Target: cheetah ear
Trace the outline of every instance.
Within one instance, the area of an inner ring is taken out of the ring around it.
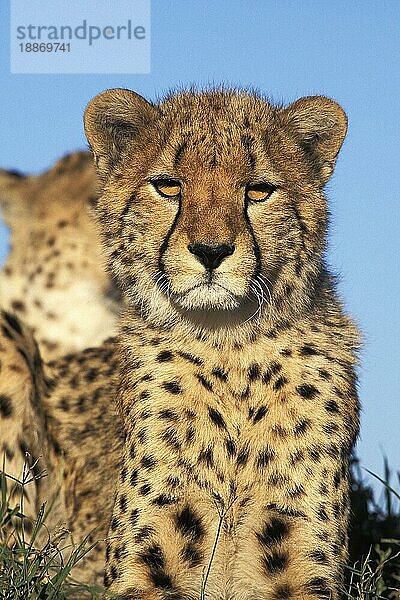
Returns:
[[[92,149],[100,178],[104,180],[118,160],[128,143],[144,128],[159,115],[159,109],[139,95],[127,89],[110,89],[96,96],[87,106],[84,117],[85,133]]]
[[[20,189],[20,183],[26,181],[26,176],[18,171],[0,169],[0,219],[3,218],[7,225],[11,227],[15,225],[21,218],[26,217],[29,212],[29,204],[26,197],[27,193]]]
[[[347,118],[343,109],[334,101],[322,96],[309,96],[298,100],[281,111],[288,129],[292,133],[299,144],[311,158],[316,172],[320,178],[322,185],[328,181],[334,169],[336,159],[347,131]]]

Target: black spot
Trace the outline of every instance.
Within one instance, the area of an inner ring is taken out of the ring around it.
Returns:
[[[262,377],[262,381],[264,384],[268,384],[271,380],[272,376],[276,374],[282,369],[282,365],[278,364],[280,363],[273,362],[269,367],[264,373]]]
[[[208,409],[209,416],[212,422],[218,427],[223,429],[226,428],[226,424],[224,419],[220,412],[213,408],[209,406]]]
[[[331,376],[329,372],[324,369],[319,369],[318,372],[321,378],[325,380],[330,380],[331,378]]]
[[[185,439],[187,443],[187,444],[191,444],[194,440],[196,432],[196,431],[193,425],[190,424],[187,428],[186,431]]]
[[[321,482],[321,484],[319,486],[319,491],[321,495],[327,496],[329,492],[328,488],[325,482]]]
[[[184,352],[180,351],[179,354],[181,357],[190,362],[199,366],[201,366],[202,365],[204,361],[198,357],[194,356],[191,354]]]
[[[122,494],[119,499],[119,503],[121,512],[124,513],[126,512],[128,503],[126,494]]]
[[[115,516],[114,516],[111,521],[110,525],[111,531],[115,531],[119,528],[120,524],[120,523],[119,519]]]
[[[296,436],[300,436],[305,434],[305,432],[309,429],[311,425],[311,421],[308,419],[302,419],[295,425],[294,429],[294,433]]]
[[[280,584],[282,585],[278,585],[274,591],[274,600],[288,600],[292,597],[293,589],[290,584]]]
[[[271,474],[268,478],[268,482],[270,485],[277,486],[282,486],[286,485],[289,481],[289,480],[288,476],[279,472],[275,471],[271,473]]]
[[[287,492],[287,496],[291,498],[297,498],[305,494],[305,490],[303,485],[301,484],[297,484],[291,488],[288,488]]]
[[[106,561],[108,562],[110,557],[111,549],[109,544],[107,542],[105,556],[106,557]]]
[[[292,355],[292,351],[289,349],[282,349],[280,353],[281,355],[286,356],[290,356]]]
[[[328,558],[326,554],[326,553],[319,549],[317,549],[310,552],[309,555],[312,560],[320,564],[327,564],[328,562]]]
[[[110,569],[110,574],[111,578],[113,581],[118,578],[118,572],[115,566],[113,564]]]
[[[150,374],[146,374],[141,377],[141,381],[153,381],[154,379],[154,377]]]
[[[290,460],[292,465],[294,466],[299,462],[304,460],[304,451],[299,449],[298,449],[290,455]]]
[[[339,413],[339,408],[338,403],[333,399],[329,399],[325,404],[325,408],[328,412],[333,413]]]
[[[25,305],[22,301],[18,300],[13,300],[11,303],[11,308],[12,306],[13,310],[23,312],[26,310]]]
[[[258,422],[266,415],[268,411],[268,407],[264,405],[260,407],[259,407],[255,413],[253,419],[253,423],[257,423]]]
[[[235,456],[237,451],[236,443],[230,438],[227,438],[225,441],[225,445],[228,456],[231,457]]]
[[[153,501],[153,505],[154,504],[158,506],[164,506],[174,504],[176,501],[176,499],[166,495],[167,494],[160,494],[160,495],[156,497]]]
[[[168,420],[177,421],[179,418],[178,414],[174,411],[170,409],[163,409],[165,410],[161,410],[159,413],[160,418]]]
[[[171,447],[177,450],[181,449],[181,443],[178,437],[177,430],[170,426],[163,433],[161,437],[164,442]]]
[[[331,590],[328,585],[328,579],[320,577],[315,577],[307,582],[304,587],[310,593],[317,596],[321,599],[327,599],[331,598]]]
[[[334,502],[332,505],[332,508],[335,519],[339,517],[341,512],[339,503],[338,502]]]
[[[158,544],[154,544],[146,549],[146,550],[139,554],[139,558],[143,564],[145,564],[149,569],[150,575],[154,585],[159,588],[164,589],[172,589],[172,583],[171,579],[165,571],[165,559],[161,548]]]
[[[192,568],[201,564],[203,558],[203,554],[193,542],[188,542],[190,543],[185,544],[181,551],[181,555],[184,560],[189,563]]]
[[[333,422],[328,422],[323,426],[323,430],[325,434],[329,436],[335,433],[339,430],[339,426],[337,423]]]
[[[318,355],[318,351],[314,348],[313,347],[308,345],[304,345],[300,350],[300,355],[303,356],[307,356]]]
[[[209,445],[207,448],[205,448],[200,452],[198,460],[199,464],[204,462],[210,468],[213,464],[213,453],[212,449]]]
[[[241,393],[241,398],[244,400],[248,398],[250,394],[250,386],[248,385]]]
[[[273,460],[275,456],[275,452],[271,449],[269,448],[265,448],[265,449],[259,452],[257,460],[257,466],[259,469],[263,469],[265,467]]]
[[[339,458],[340,454],[340,452],[338,446],[334,444],[329,444],[325,449],[326,454],[336,460]]]
[[[182,393],[182,389],[178,382],[174,381],[170,382],[163,382],[162,386],[165,390],[175,395],[180,394]]]
[[[173,358],[173,354],[172,352],[167,350],[160,351],[156,358],[156,361],[160,363],[164,362],[168,362],[172,360]]]
[[[303,384],[297,387],[297,391],[301,397],[305,398],[306,399],[313,399],[318,393],[319,395],[319,391],[316,387],[311,384]]]
[[[247,464],[249,457],[249,449],[247,445],[245,447],[240,450],[237,456],[236,462],[238,466],[242,466],[243,467]]]
[[[339,486],[341,481],[341,475],[340,471],[336,471],[333,478],[333,483],[336,490]]]
[[[136,543],[141,543],[149,538],[155,531],[153,527],[148,525],[145,525],[139,529],[134,538]]]
[[[139,510],[140,509],[136,508],[131,511],[129,519],[130,519],[130,522],[133,527],[137,524],[139,516]]]
[[[282,542],[289,533],[290,529],[287,522],[279,518],[273,517],[270,522],[265,525],[261,533],[257,533],[256,535],[260,543],[264,546],[268,547],[274,544]]]
[[[147,436],[147,432],[145,428],[141,428],[138,432],[137,434],[137,438],[140,443],[143,444],[146,442]]]
[[[146,483],[139,488],[138,493],[143,496],[147,496],[151,491],[151,486],[147,483]]]
[[[212,371],[212,375],[214,375],[214,376],[222,381],[226,382],[228,378],[228,374],[220,367],[215,367]]]
[[[321,458],[321,453],[322,449],[318,446],[310,446],[312,447],[308,448],[308,454],[311,459],[316,462],[320,462]]]
[[[13,409],[12,405],[11,398],[5,395],[1,394],[0,397],[0,413],[4,418],[9,417],[13,414]]]
[[[90,368],[85,374],[85,379],[87,382],[91,382],[95,380],[98,374],[98,373],[97,369],[93,368]]]
[[[257,380],[260,376],[261,375],[261,371],[260,366],[256,363],[252,363],[248,370],[248,377],[249,381],[253,381]]]
[[[287,378],[282,376],[277,379],[273,385],[273,389],[277,391],[281,389],[282,387],[288,383],[288,379]]]
[[[178,531],[184,536],[190,537],[193,542],[200,542],[203,538],[205,534],[205,530],[201,519],[191,507],[185,506],[181,511],[177,512],[175,519],[176,526]]]
[[[276,551],[264,557],[264,565],[266,570],[268,574],[276,574],[282,571],[287,567],[288,563],[288,557],[286,553],[278,551]]]
[[[156,460],[153,456],[149,455],[145,455],[141,460],[141,466],[145,469],[149,470],[153,469],[156,464],[157,461]]]
[[[336,396],[340,398],[340,399],[344,399],[345,397],[344,393],[336,387],[334,387],[333,390]]]
[[[324,521],[328,521],[329,519],[329,517],[324,506],[325,505],[320,504],[317,511],[317,516],[319,520]]]
[[[286,437],[288,433],[286,429],[281,425],[280,424],[276,424],[271,428],[274,434],[279,437],[284,438]]]
[[[167,481],[167,483],[170,487],[175,488],[179,486],[180,482],[179,478],[175,476],[168,476]]]
[[[212,385],[212,383],[205,378],[202,374],[196,374],[196,376],[198,380],[203,386],[205,389],[211,392],[213,388]]]

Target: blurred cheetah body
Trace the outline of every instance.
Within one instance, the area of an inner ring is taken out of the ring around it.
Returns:
[[[104,568],[104,540],[109,524],[122,441],[122,434],[113,399],[115,385],[113,376],[116,369],[113,339],[107,340],[99,347],[68,355],[46,365],[41,360],[38,348],[31,331],[21,320],[9,313],[0,311],[0,452],[5,465],[6,483],[11,498],[10,506],[21,505],[21,488],[14,480],[22,481],[24,471],[28,482],[24,487],[22,512],[25,516],[24,525],[27,540],[43,502],[52,507],[46,519],[46,525],[36,538],[35,545],[43,543],[64,523],[77,544],[88,535],[88,544],[100,540],[95,547],[74,569],[74,576],[87,583],[101,582]],[[13,546],[14,541],[13,528],[7,527],[0,532],[0,542]],[[72,547],[68,539],[64,549],[65,560]],[[13,527],[20,530],[20,520],[16,515],[13,519]]]
[[[0,206],[6,223],[10,228],[10,252],[0,274],[0,306],[16,314],[32,327],[44,358],[48,360],[93,345],[99,344],[114,332],[118,304],[109,294],[114,288],[105,268],[105,262],[100,244],[98,227],[89,213],[88,209],[91,199],[97,192],[97,181],[90,153],[76,152],[58,161],[51,169],[37,176],[25,176],[12,172],[0,171]]]

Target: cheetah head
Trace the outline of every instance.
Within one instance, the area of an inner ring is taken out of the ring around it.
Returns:
[[[327,217],[323,188],[332,173],[347,127],[345,112],[333,101],[321,96],[303,98],[285,108],[275,107],[256,95],[238,91],[187,92],[171,96],[159,104],[152,104],[132,91],[117,89],[104,92],[90,101],[85,114],[85,130],[94,154],[103,191],[96,207],[112,269],[130,301],[157,322],[179,318],[206,324],[241,323],[262,319],[271,319],[288,311],[299,310],[311,301],[322,265]]]

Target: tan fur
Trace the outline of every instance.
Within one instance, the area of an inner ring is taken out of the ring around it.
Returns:
[[[0,305],[18,315],[32,327],[45,359],[50,359],[68,352],[98,344],[114,332],[117,304],[109,294],[113,287],[106,270],[97,227],[88,211],[89,199],[95,195],[97,181],[89,153],[76,152],[60,160],[49,170],[39,176],[23,176],[5,171],[0,172],[0,208],[11,235],[11,249],[0,275]]]
[[[103,191],[96,208],[114,275],[123,288],[128,303],[121,317],[118,339],[105,348],[51,363],[52,381],[42,400],[47,419],[46,434],[60,443],[59,456],[69,473],[62,492],[75,511],[68,513],[78,535],[97,523],[103,533],[109,516],[117,468],[120,464],[106,553],[106,585],[126,599],[231,599],[302,600],[338,598],[347,552],[348,496],[348,457],[358,430],[358,408],[354,369],[358,334],[352,322],[344,315],[323,262],[327,216],[323,187],[331,173],[346,130],[346,118],[340,106],[323,97],[303,99],[286,108],[275,108],[260,98],[240,92],[183,93],[155,106],[128,90],[112,90],[96,98],[87,108],[85,126],[95,156]],[[189,245],[202,243],[235,247],[212,272],[207,272],[199,256],[190,251]],[[277,187],[266,202],[254,204],[246,202],[246,186],[263,180]],[[160,176],[180,181],[182,195],[174,200],[160,196],[150,181]],[[98,459],[95,469],[86,468],[91,455]],[[100,515],[99,522],[84,515]]]
[[[35,543],[39,543],[65,523],[76,545],[88,536],[88,543],[98,542],[92,551],[74,570],[74,576],[84,582],[101,582],[104,565],[104,541],[109,523],[114,497],[115,480],[119,462],[122,433],[113,399],[115,384],[112,377],[116,371],[113,340],[106,340],[100,348],[87,349],[81,353],[67,355],[46,365],[42,363],[31,330],[13,315],[0,311],[0,454],[4,458],[7,487],[11,494],[15,479],[21,480],[25,464],[26,481],[23,504],[21,508],[20,486],[16,485],[11,498],[11,506],[18,504],[23,514],[27,540],[41,504],[53,505],[46,520],[46,528],[41,531]],[[11,528],[7,528],[0,539],[0,543],[14,544]],[[69,539],[64,552],[66,560],[72,547]],[[19,527],[18,519],[14,518],[14,526]]]
[[[113,268],[131,303],[122,315],[119,339],[120,381],[117,400],[126,435],[122,465],[128,474],[119,487],[110,528],[106,580],[112,590],[130,598],[198,597],[203,584],[208,598],[337,598],[346,556],[348,505],[347,463],[358,427],[358,409],[353,368],[358,335],[350,320],[343,314],[322,261],[327,218],[323,187],[331,173],[346,130],[346,118],[340,106],[323,97],[305,98],[285,109],[272,107],[258,97],[236,92],[189,93],[170,98],[156,107],[127,90],[113,90],[94,99],[86,111],[85,124],[104,188],[97,207]],[[202,260],[189,249],[198,243],[233,249],[213,271],[207,272]],[[151,181],[161,176],[180,182],[182,196],[174,201],[159,195]],[[276,188],[266,203],[246,202],[246,186],[262,181]],[[204,581],[220,522],[221,527],[209,577]]]

